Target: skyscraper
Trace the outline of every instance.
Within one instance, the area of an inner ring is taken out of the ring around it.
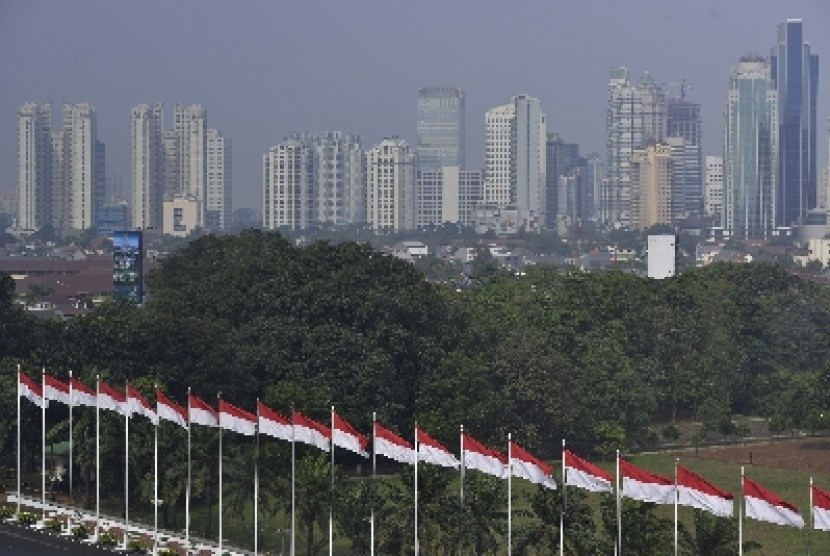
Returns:
[[[676,175],[674,191],[675,198],[673,202],[676,217],[700,214],[703,208],[703,180],[702,131],[700,105],[685,99],[685,84],[681,89],[680,98],[669,98],[666,105],[666,137],[667,141],[671,138],[682,138],[682,145],[676,141],[672,142],[676,152],[674,156],[676,161],[682,158],[682,165],[676,164]]]
[[[176,171],[178,181],[174,195],[196,200],[199,204],[197,217],[199,226],[204,226],[205,220],[206,185],[207,179],[207,117],[205,108],[198,104],[183,106],[176,104],[174,108],[174,129],[176,142],[175,149],[177,158]]]
[[[631,229],[646,229],[656,224],[671,224],[674,216],[673,212],[672,193],[674,174],[674,161],[672,157],[672,150],[670,146],[662,143],[652,143],[644,149],[635,149],[631,161],[631,193],[630,212],[631,216],[630,225]]]
[[[91,229],[95,226],[97,209],[103,204],[105,195],[104,146],[97,140],[97,121],[95,109],[87,103],[65,104],[63,108],[63,142],[64,154],[63,169],[68,201],[61,207],[66,216],[59,219],[67,223],[62,231]]]
[[[282,228],[297,230],[305,229],[312,224],[314,215],[313,206],[314,171],[313,151],[303,137],[289,137],[267,151],[263,157],[263,228],[272,230]]]
[[[801,19],[789,19],[778,26],[778,43],[772,50],[770,61],[772,82],[778,94],[779,109],[778,116],[778,190],[776,198],[776,223],[780,226],[792,226],[813,207],[817,206],[816,109],[818,82],[818,55],[811,54],[809,45],[803,41],[803,24]]]
[[[231,224],[233,207],[232,202],[233,183],[232,178],[232,144],[230,138],[224,136],[220,130],[208,128],[206,148],[207,172],[206,181],[205,228],[211,231],[226,231]]]
[[[391,231],[410,230],[415,228],[415,156],[410,147],[404,140],[397,138],[387,138],[366,152],[366,207],[367,222],[375,231]]]
[[[706,156],[705,161],[705,174],[704,211],[706,215],[713,218],[713,223],[716,227],[721,225],[721,217],[723,210],[723,203],[724,181],[723,177],[724,165],[722,156]]]
[[[728,233],[736,237],[767,237],[775,227],[778,156],[778,96],[770,75],[770,66],[764,58],[757,54],[746,54],[733,69],[729,82],[724,125],[725,136],[723,213],[722,224]]]
[[[515,97],[507,104],[493,108],[486,113],[486,128],[484,186],[485,203],[500,208],[515,206],[525,229],[537,229],[545,223],[546,191],[546,146],[547,128],[546,119],[538,99],[524,94]]]
[[[440,169],[445,166],[458,166],[461,171],[465,166],[465,97],[463,89],[451,87],[430,87],[419,89],[417,132],[418,136],[417,157],[417,172]]]
[[[609,82],[609,100],[607,114],[608,139],[607,144],[607,160],[608,184],[603,189],[604,194],[600,200],[599,219],[605,224],[617,226],[629,224],[631,176],[631,158],[635,149],[644,147],[651,142],[663,142],[666,135],[667,119],[665,90],[646,72],[638,85],[634,85],[630,82],[628,68],[620,67],[612,70]]]
[[[17,228],[24,230],[36,230],[47,224],[51,224],[52,216],[52,173],[51,169],[52,159],[51,104],[47,103],[42,105],[32,102],[27,102],[18,111],[18,205]]]
[[[163,123],[162,104],[151,105],[141,104],[131,109],[131,185],[132,192],[131,207],[131,228],[136,229],[162,229],[164,188],[164,152],[162,143]]]
[[[310,137],[310,143],[313,150],[315,172],[313,197],[314,207],[314,223],[338,226],[365,222],[366,211],[364,159],[360,136],[337,131],[316,134]]]

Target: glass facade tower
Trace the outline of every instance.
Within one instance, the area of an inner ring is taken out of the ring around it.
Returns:
[[[440,169],[445,166],[458,166],[462,171],[465,166],[465,97],[463,89],[448,87],[419,88],[418,107],[418,122],[417,126],[418,144],[417,151],[418,159],[417,172]]]
[[[779,188],[777,196],[777,223],[780,227],[793,225],[811,209],[815,207],[817,202],[816,123],[816,109],[818,82],[818,56],[810,53],[810,46],[803,41],[803,24],[801,19],[790,19],[778,26],[778,44],[772,49],[771,62],[771,76],[778,93],[779,104]]]

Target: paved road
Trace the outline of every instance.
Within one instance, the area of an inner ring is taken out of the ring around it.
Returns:
[[[112,552],[105,551],[93,546],[77,543],[67,538],[50,535],[41,532],[10,524],[0,523],[0,555],[5,556],[67,556],[71,555],[92,556],[112,555]]]

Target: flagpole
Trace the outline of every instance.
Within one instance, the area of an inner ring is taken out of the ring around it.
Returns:
[[[218,415],[217,423],[219,430],[219,501],[218,508],[219,512],[218,521],[219,528],[218,532],[219,536],[218,542],[219,546],[219,553],[222,554],[223,542],[223,513],[222,509],[223,497],[223,484],[222,461],[222,429],[221,422],[218,422],[221,418],[221,411]],[[217,401],[221,403],[221,392],[217,392]]]
[[[74,403],[73,396],[73,386],[72,381],[73,374],[71,370],[69,372],[69,485],[70,505],[74,506],[73,474],[73,407]],[[70,526],[71,524],[71,512],[70,514]],[[68,530],[71,531],[71,526]]]
[[[511,447],[512,443],[512,433],[508,432],[508,437],[508,525],[507,552],[508,556],[511,556],[512,550],[512,451]]]
[[[96,375],[96,522],[94,539],[96,543],[99,537],[100,513],[100,375]]]
[[[256,442],[254,468],[254,513],[253,517],[254,525],[254,556],[257,556],[258,552],[258,507],[259,487],[258,466],[260,445],[259,447],[259,436],[260,430],[259,421],[259,397],[256,400],[257,415]]]
[[[414,479],[414,552],[415,556],[419,556],[418,506],[418,467],[419,453],[418,430],[418,425],[416,420],[415,427],[415,456]]]
[[[46,402],[45,371],[45,366],[42,369],[42,402],[41,406],[42,420],[42,493],[41,520],[45,526],[45,494],[46,474],[45,441],[45,436],[46,420],[45,418]]]
[[[187,473],[186,498],[185,497],[186,514],[185,541],[186,547],[186,551],[190,552],[190,507],[191,485],[191,422],[190,418],[191,414],[191,390],[188,386],[187,393],[188,421],[187,422]]]
[[[464,446],[464,428],[463,423],[460,427],[460,502],[463,507],[464,501],[464,483],[465,469]]]
[[[616,451],[616,494],[617,498],[616,502],[617,508],[617,523],[618,527],[617,536],[617,543],[618,547],[617,552],[618,556],[622,556],[622,520],[621,503],[620,480],[620,457],[619,448]]]
[[[560,513],[560,548],[559,552],[560,556],[564,556],[564,514],[566,510],[567,502],[566,474],[565,457],[565,447],[566,445],[564,437],[562,440],[562,480],[563,504]]]
[[[334,432],[335,428],[334,417],[334,407],[332,404],[331,409],[331,434],[330,439],[331,463],[330,461],[331,473],[330,495],[329,506],[329,556],[333,556],[333,508],[335,464],[334,457],[335,448],[334,441]]]
[[[129,383],[127,380],[125,387],[125,405],[124,409],[125,423],[125,476],[124,480],[125,490],[125,519],[124,542],[124,549],[126,550],[128,546],[129,512],[129,425]]]
[[[738,545],[738,555],[741,556],[743,555],[743,515],[744,493],[744,466],[741,466],[741,499],[739,502],[739,526],[738,530],[739,534]]]
[[[158,507],[159,503],[158,494],[158,429],[160,425],[160,419],[158,416],[158,388],[157,384],[154,384],[154,389],[156,392],[156,421],[154,431],[154,554],[157,554],[158,550]]]
[[[291,452],[292,459],[291,460],[291,531],[290,556],[295,556],[295,498],[296,494],[295,489],[295,461],[296,457],[295,450],[295,432],[294,415],[295,411],[292,405],[291,411],[292,429]]]
[[[679,534],[678,519],[678,470],[679,458],[676,457],[674,471],[674,514],[674,556],[678,555]]]
[[[17,501],[16,518],[19,518],[21,503],[21,399],[20,391],[21,377],[21,365],[17,364],[17,371],[18,392],[17,399]],[[41,399],[41,404],[43,404],[43,399]]]
[[[372,418],[373,422],[372,433],[373,431],[372,454],[372,481],[373,493],[375,488],[376,472],[376,412],[373,412]],[[374,556],[375,534],[375,511],[374,504],[375,506],[374,494],[372,498],[370,518],[370,556]]]
[[[814,529],[815,519],[814,521],[813,498],[813,478],[811,475],[810,479],[809,498],[809,525],[809,529],[807,533],[807,552],[808,556],[811,554],[812,542],[812,530]]]

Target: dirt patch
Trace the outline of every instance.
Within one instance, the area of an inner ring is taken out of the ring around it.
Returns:
[[[813,438],[791,440],[774,440],[769,443],[758,443],[700,449],[698,453],[700,458],[709,459],[735,464],[760,466],[795,470],[820,474],[830,474],[830,440]]]

